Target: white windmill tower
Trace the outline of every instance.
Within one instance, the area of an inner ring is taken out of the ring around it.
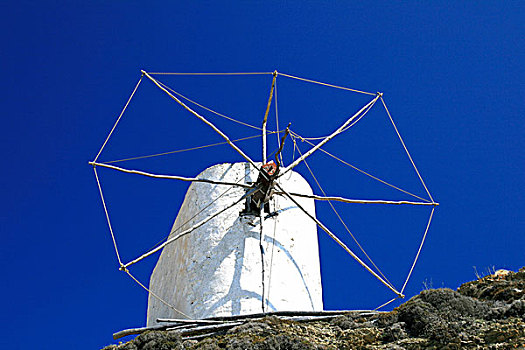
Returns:
[[[105,202],[96,167],[102,167],[132,174],[191,182],[170,234],[161,245],[126,263],[121,261],[107,209],[106,216],[121,269],[149,291],[147,326],[154,326],[159,318],[194,319],[286,311],[323,311],[317,231],[317,226],[332,238],[364,268],[395,294],[394,300],[401,297],[421,251],[437,203],[432,198],[416,168],[382,98],[382,93],[368,93],[275,72],[271,73],[273,77],[268,104],[262,125],[262,162],[256,162],[244,153],[226,134],[184,102],[180,95],[155,78],[153,73],[142,71],[142,77],[93,162],[89,162],[94,169],[103,204],[106,210]],[[224,139],[246,162],[214,164],[193,178],[171,175],[163,175],[128,169],[97,161],[136,91],[143,77],[147,78],[183,108],[206,124]],[[332,139],[347,130],[361,119],[380,99],[429,197],[420,201],[363,200],[315,195],[306,180],[292,170],[320,149]],[[425,205],[433,207],[418,251],[402,288],[395,288],[374,264],[375,270],[362,260],[315,216],[315,200],[357,203]],[[279,157],[286,138],[306,140],[287,127],[279,144],[279,150],[272,161],[267,160],[266,139],[268,114],[275,89],[275,82],[279,75],[291,78],[372,95],[372,99],[351,116],[338,128],[315,145],[307,140],[313,147],[285,167]],[[129,271],[130,266],[162,250],[148,287],[140,283]]]

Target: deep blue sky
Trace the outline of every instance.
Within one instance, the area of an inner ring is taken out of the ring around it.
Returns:
[[[525,264],[525,215],[520,204],[525,200],[524,43],[524,2],[419,2],[396,4],[384,0],[352,5],[347,2],[264,2],[233,5],[206,3],[187,5],[130,3],[122,1],[90,3],[10,1],[1,12],[2,52],[2,168],[0,186],[1,271],[3,276],[2,347],[11,349],[60,348],[94,349],[110,343],[112,332],[145,324],[146,294],[118,269],[91,167],[86,163],[94,157],[140,75],[140,70],[192,72],[278,71],[373,92],[381,91],[434,198],[440,202],[418,265],[407,288],[407,296],[415,295],[426,285],[454,288],[475,277],[473,266],[481,273],[492,267],[516,270]],[[130,258],[159,241],[175,217],[187,185],[130,178],[100,169],[123,255]],[[145,80],[101,160],[180,148],[219,140],[208,130],[179,109]],[[402,285],[424,228],[428,209],[340,206],[341,212],[354,233],[396,286]],[[378,104],[370,115],[327,148],[359,166],[419,194],[424,194]],[[323,135],[335,128],[369,98],[280,78],[278,82],[280,120],[306,136]],[[271,76],[250,78],[166,78],[168,85],[217,110],[257,125],[263,116]],[[325,308],[374,308],[392,296],[320,232]],[[351,197],[406,199],[316,154],[310,162],[328,193]],[[191,176],[213,163],[242,160],[224,146],[215,150],[125,165]],[[318,215],[350,244],[348,237],[324,205],[318,207]],[[254,131],[218,121],[231,135],[250,136]],[[145,282],[155,259],[134,270]],[[244,146],[253,158],[258,158],[259,143],[249,141]],[[307,169],[299,166],[297,170],[307,176]]]

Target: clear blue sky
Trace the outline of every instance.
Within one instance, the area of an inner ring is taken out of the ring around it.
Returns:
[[[1,15],[2,49],[2,166],[0,188],[1,271],[3,276],[2,349],[60,348],[97,349],[112,342],[112,332],[145,324],[146,294],[118,269],[91,167],[86,163],[94,157],[140,75],[140,70],[192,72],[278,71],[373,92],[381,91],[434,198],[440,202],[419,262],[405,292],[412,297],[427,285],[454,288],[475,277],[473,265],[483,274],[489,267],[515,269],[525,265],[525,215],[521,204],[525,199],[525,181],[524,6],[523,2],[405,2],[375,1],[361,4],[314,2],[243,2],[235,6],[209,2],[189,5],[157,4],[118,1],[89,3],[11,1],[4,5]],[[123,177],[100,170],[123,255],[132,258],[161,239],[174,218],[187,185]],[[211,132],[175,106],[146,80],[101,159],[105,160],[219,141]],[[403,284],[428,216],[428,210],[349,206],[339,207],[353,233],[397,287]],[[424,194],[378,104],[370,115],[327,148],[355,164],[420,195]],[[293,130],[310,137],[328,133],[367,101],[367,97],[278,78],[280,121],[292,121]],[[271,77],[246,78],[171,78],[164,80],[174,89],[229,115],[258,125],[263,115]],[[392,295],[320,232],[325,307],[329,309],[374,308]],[[310,162],[328,194],[367,198],[408,199],[340,166],[319,153]],[[224,146],[216,150],[127,164],[128,166],[190,176],[215,163],[242,160]],[[351,241],[325,206],[318,206],[318,215],[351,246]],[[217,121],[235,137],[251,136],[252,130]],[[155,258],[134,271],[145,282]],[[256,159],[260,145],[256,141],[242,145]],[[306,177],[308,169],[297,167]]]

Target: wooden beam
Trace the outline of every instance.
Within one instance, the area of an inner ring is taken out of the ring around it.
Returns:
[[[180,176],[172,175],[166,175],[154,174],[141,171],[137,170],[132,170],[103,163],[89,162],[90,165],[94,166],[98,166],[115,170],[127,173],[140,175],[148,177],[164,179],[169,179],[185,181],[190,182],[200,182],[221,185],[227,185],[240,187],[247,188],[253,187],[250,185],[238,183],[219,181],[207,179],[197,178],[189,178]]]

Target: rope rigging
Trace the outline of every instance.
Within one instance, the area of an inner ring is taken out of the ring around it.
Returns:
[[[315,84],[321,85],[338,89],[350,91],[373,96],[377,94],[349,88],[321,82],[309,79],[297,77],[297,76],[290,75],[283,73],[279,73],[279,75],[293,79],[294,79]]]
[[[150,75],[168,75],[191,76],[231,76],[240,75],[238,76],[247,75],[272,75],[275,73],[273,72],[186,72],[188,73],[180,72],[149,72]]]
[[[156,157],[174,154],[203,149],[212,147],[225,145],[229,143],[226,142],[221,142],[199,146],[194,147],[170,151],[165,152],[139,156],[108,161],[102,162],[105,164],[109,164],[127,161],[143,159]],[[261,137],[261,135],[254,135],[234,140],[231,142],[238,142],[247,140]],[[270,131],[270,133],[276,133],[278,132]]]
[[[376,270],[384,279],[389,285],[393,287],[393,285],[383,273],[377,266],[364,249],[355,237],[354,235],[349,229],[345,222],[340,215],[333,204],[331,200],[328,200],[329,205],[341,223],[357,245],[361,251],[366,257],[371,264],[373,265]],[[307,162],[306,159],[304,162],[309,172],[313,178],[318,187],[326,198],[326,194]],[[297,147],[298,152],[302,155],[299,147]]]
[[[319,149],[320,151],[325,154],[345,165],[375,180],[399,191],[426,202],[431,203],[428,199],[423,198],[403,189],[381,179],[355,166],[350,163],[345,161],[320,147]],[[308,140],[303,138],[299,135],[292,131],[292,135],[309,144],[314,147],[314,144]]]
[[[240,203],[248,197],[261,197],[259,212],[260,231],[259,244],[261,253],[262,281],[261,306],[264,314],[269,301],[274,245],[270,257],[267,285],[265,274],[265,251],[263,245],[264,205],[274,193],[289,200],[307,216],[312,220],[363,267],[397,296],[377,308],[381,308],[402,297],[422,250],[437,205],[426,185],[388,109],[381,93],[372,93],[277,72],[186,73],[152,72],[141,71],[141,76],[93,161],[89,163],[93,168],[100,196],[120,270],[124,272],[151,295],[184,317],[192,318],[180,311],[151,291],[128,271],[129,267],[154,254],[173,242],[197,229]],[[125,264],[122,262],[99,177],[97,167],[154,178],[192,182],[202,182],[217,186],[229,186],[225,190],[177,228],[172,228],[167,237],[143,254]],[[225,141],[153,154],[142,155],[102,162],[98,160],[116,129],[141,84],[144,76],[185,110],[200,120],[222,137]],[[331,201],[347,203],[377,204],[414,205],[432,206],[429,218],[415,257],[401,289],[396,289],[370,257],[355,237]],[[324,150],[322,146],[335,137],[349,130],[365,116],[379,99],[399,140],[429,199],[423,198],[383,180]],[[338,128],[329,135],[313,137],[304,137],[290,129],[290,124],[282,131],[279,126],[279,113],[277,103],[277,78],[280,76],[300,81],[372,96],[375,97],[351,116]],[[180,93],[152,76],[231,76],[272,75],[272,82],[261,128],[218,112],[195,101]],[[222,181],[197,177],[185,177],[176,175],[156,174],[140,170],[134,170],[116,166],[111,164],[128,161],[151,158],[210,148],[223,145],[228,145],[250,164],[250,173],[240,177],[236,182]],[[423,202],[407,201],[352,199],[327,195],[307,161],[317,150],[364,175],[389,187],[418,199]],[[318,219],[301,206],[293,197],[304,197],[328,202],[333,212],[373,267],[373,269],[364,262]],[[303,162],[323,195],[323,196],[287,192],[277,180]],[[228,136],[214,124],[196,111],[190,105],[198,107],[216,116],[246,127],[260,131],[260,134],[230,140]],[[181,229],[234,188],[244,188],[244,194],[225,207],[208,216],[184,230]],[[236,143],[262,137],[262,164],[260,165],[250,158]],[[276,134],[277,150],[268,155],[275,158],[275,170],[271,174],[267,169],[267,149],[266,138],[267,134]],[[289,134],[293,144],[292,159],[288,166],[284,167],[283,153],[284,141]],[[276,130],[267,130],[268,117],[272,102],[274,103]],[[241,183],[256,170],[259,174],[257,181],[251,184]],[[303,154],[296,140],[309,144],[311,148]],[[273,238],[274,242],[277,229],[277,221],[274,221]],[[311,141],[320,140],[315,144]],[[295,154],[296,150],[298,154],[297,160]]]
[[[374,106],[375,102],[374,103],[374,104],[369,105],[359,116],[359,117],[349,124],[349,125],[342,129],[340,133],[344,133],[345,132],[352,127],[364,117],[373,106]],[[310,141],[315,140],[323,140],[330,136],[330,135],[321,136],[317,137],[306,137],[298,136],[300,135],[293,133],[303,141],[310,140]]]
[[[238,120],[215,111],[198,103],[193,100],[188,98],[180,93],[174,90],[165,84],[157,80],[156,80],[159,84],[167,90],[187,101],[197,106],[218,116],[231,121],[250,128],[258,130],[262,130],[263,129]]]

